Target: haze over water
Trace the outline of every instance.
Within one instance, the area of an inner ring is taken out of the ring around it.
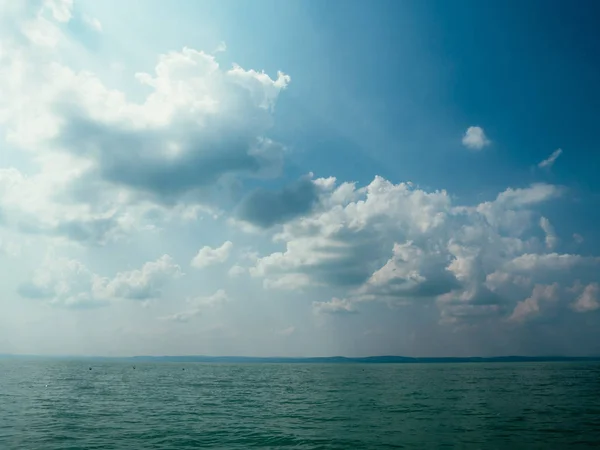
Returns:
[[[117,362],[92,362],[86,361],[34,360],[0,360],[0,449],[74,449],[299,448],[314,449],[389,448],[529,448],[559,449],[591,448],[600,444],[600,363],[390,364],[241,364],[137,363]]]

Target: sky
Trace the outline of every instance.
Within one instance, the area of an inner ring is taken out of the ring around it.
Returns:
[[[536,1],[316,1],[0,0],[0,354],[125,355],[356,356],[393,354],[411,356],[600,355],[600,138],[597,132],[600,64],[599,8],[596,2]]]

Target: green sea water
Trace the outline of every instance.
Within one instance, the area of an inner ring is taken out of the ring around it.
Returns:
[[[216,448],[226,449],[273,448],[337,449],[432,448],[513,449],[522,448],[559,449],[600,448],[600,363],[414,364],[381,365],[136,363],[114,362],[0,360],[0,449],[171,449]]]

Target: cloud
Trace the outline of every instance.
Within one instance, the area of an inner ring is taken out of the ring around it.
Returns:
[[[344,301],[335,305],[348,305],[369,301],[379,301],[399,305],[421,303],[438,305],[443,322],[451,322],[509,318],[519,302],[526,301],[514,317],[526,316],[522,308],[538,306],[541,300],[533,294],[536,284],[545,285],[560,281],[560,289],[573,284],[578,278],[592,280],[600,259],[559,253],[544,253],[550,247],[554,247],[558,239],[549,222],[536,212],[536,207],[561,195],[562,189],[553,185],[535,184],[525,188],[508,189],[498,194],[496,199],[473,206],[455,205],[446,191],[427,192],[407,183],[394,184],[377,176],[370,184],[362,188],[320,180],[314,180],[327,188],[321,192],[319,207],[284,224],[282,231],[274,235],[274,242],[283,245],[284,249],[259,257],[250,269],[250,276],[263,279],[264,288],[296,290],[334,289]],[[546,242],[542,243],[533,232],[540,225],[546,229]]]
[[[185,323],[200,315],[205,308],[212,308],[221,305],[230,301],[229,297],[223,289],[219,289],[213,294],[209,296],[193,298],[186,301],[191,306],[188,310],[171,315],[162,317],[163,320]]]
[[[169,281],[183,275],[180,268],[169,255],[163,255],[158,260],[145,263],[141,269],[137,270],[122,272],[118,273],[114,278],[106,282],[104,289],[109,297],[143,300],[160,297],[161,293],[161,288]]]
[[[60,258],[53,261],[47,261],[44,267],[37,270],[31,280],[20,285],[18,291],[22,297],[34,299],[44,299],[53,305],[67,307],[90,307],[108,304],[108,299],[95,295],[94,288],[97,276],[91,272],[79,261]]]
[[[221,188],[247,179],[277,176],[281,168],[284,147],[265,136],[272,125],[272,115],[279,94],[290,83],[290,77],[280,71],[274,79],[262,72],[237,66],[222,68],[212,55],[189,48],[160,55],[153,73],[138,73],[135,78],[149,93],[142,99],[130,99],[125,92],[110,88],[91,72],[73,70],[62,63],[65,53],[74,51],[62,29],[63,24],[72,18],[72,1],[47,1],[37,11],[15,6],[3,14],[3,50],[0,54],[0,81],[6,94],[0,98],[0,126],[8,143],[24,152],[38,170],[29,174],[13,169],[20,178],[7,195],[0,197],[0,208],[10,210],[11,226],[39,234],[75,240],[84,243],[103,243],[123,236],[136,229],[145,213],[155,205],[164,208],[208,207]],[[32,202],[21,201],[25,194]]]
[[[226,293],[223,289],[219,289],[213,294],[209,296],[204,297],[200,297],[191,301],[194,304],[205,306],[216,306],[230,301],[230,299]]]
[[[83,15],[82,18],[85,24],[92,29],[97,32],[102,32],[102,26],[100,22],[97,18],[91,17],[87,15]]]
[[[332,298],[329,302],[313,302],[313,312],[316,314],[353,314],[357,312],[354,305],[345,299]]]
[[[559,295],[559,286],[556,282],[551,285],[538,285],[534,286],[531,296],[517,304],[509,319],[513,321],[522,321],[526,320],[532,316],[536,316],[540,313],[540,309],[544,307],[544,303],[549,304],[557,303]]]
[[[233,244],[231,241],[225,241],[220,247],[214,248],[207,246],[202,247],[190,263],[192,267],[200,269],[213,265],[223,263],[228,260]]]
[[[527,188],[508,188],[497,196],[495,204],[505,208],[515,208],[524,207],[553,199],[561,195],[563,191],[561,187],[549,184],[541,183],[535,183]],[[482,205],[487,205],[490,203],[483,203]]]
[[[62,176],[52,172],[35,174],[29,176],[14,168],[0,168],[0,209],[4,215],[3,225],[10,229],[24,233],[74,241],[84,245],[104,244],[117,239],[135,230],[141,230],[158,224],[160,217],[150,217],[147,213],[158,208],[146,203],[130,204],[125,193],[117,190],[104,190],[94,191],[95,186],[80,186],[76,194],[84,196],[89,192],[94,196],[91,202],[81,202],[76,199],[61,199],[60,194],[65,186],[64,181],[69,175],[69,168],[62,167],[64,171]],[[183,215],[185,209],[177,208],[172,212]],[[60,158],[56,158],[57,170],[61,165]],[[166,219],[168,214],[162,214]]]
[[[576,302],[572,305],[574,310],[578,312],[585,312],[594,311],[600,309],[600,287],[599,283],[595,282],[591,283],[585,287],[581,295],[577,298]]]
[[[234,265],[229,269],[228,273],[229,277],[235,278],[240,276],[246,273],[247,269],[243,267],[238,265]]]
[[[522,301],[518,302],[508,320],[516,322],[522,322],[534,320],[543,317],[555,316],[559,314],[566,314],[568,309],[570,309],[578,313],[586,313],[600,309],[600,286],[597,282],[593,282],[586,285],[577,280],[571,286],[561,285],[556,282],[546,285],[536,284],[530,296]]]
[[[573,254],[565,254],[553,253],[539,254],[525,253],[506,262],[503,269],[519,273],[532,273],[538,271],[545,272],[555,272],[566,271],[587,266],[593,267],[600,263],[600,258],[596,257],[589,257]]]
[[[33,275],[32,279],[20,285],[19,292],[21,296],[34,299],[46,299],[50,304],[65,307],[87,307],[102,306],[119,299],[146,300],[160,297],[162,293],[161,289],[170,281],[183,275],[179,267],[169,255],[164,255],[155,261],[145,263],[142,268],[130,271],[119,272],[112,278],[102,277],[92,272],[80,262],[76,260],[65,258],[48,259]]]
[[[0,235],[0,256],[19,257],[21,253],[21,247],[19,243],[15,242],[15,240],[6,238]],[[0,216],[0,227],[2,221]]]
[[[180,52],[174,52],[161,56],[154,75],[143,73],[137,74],[137,79],[153,91],[142,104],[128,103],[121,94],[109,91],[97,80],[70,73],[75,87],[89,85],[95,88],[93,104],[90,93],[73,93],[81,101],[73,105],[59,102],[55,108],[63,123],[53,140],[57,148],[85,157],[93,163],[84,176],[123,186],[163,201],[172,201],[190,192],[204,189],[220,181],[227,175],[263,176],[281,166],[282,147],[262,135],[271,126],[271,112],[279,92],[287,86],[290,77],[281,73],[275,81],[263,73],[244,70],[237,66],[227,71],[222,70],[213,56],[187,48]],[[133,163],[137,170],[130,170]]]
[[[226,43],[223,41],[221,41],[217,46],[213,52],[214,53],[218,53],[225,52],[227,49]]]
[[[470,126],[466,131],[462,139],[462,142],[464,146],[472,150],[480,150],[492,143],[487,137],[482,127],[476,126]]]
[[[283,223],[308,212],[318,200],[318,189],[311,179],[304,179],[283,188],[278,191],[270,191],[263,189],[258,189],[247,196],[241,203],[238,208],[238,217],[242,220],[262,228],[268,228],[274,225]]]
[[[43,5],[51,10],[54,19],[60,22],[68,22],[72,18],[73,0],[44,0]]]
[[[286,337],[290,336],[295,333],[296,329],[294,326],[291,326],[284,329],[279,330],[275,333],[281,336],[286,336]]]
[[[546,236],[545,240],[547,248],[551,250],[555,248],[558,242],[558,238],[554,229],[554,228],[546,217],[540,217],[540,226],[543,230],[545,232]]]
[[[555,150],[548,158],[540,162],[538,165],[539,168],[551,168],[556,160],[562,153],[562,149],[558,148],[560,149]]]
[[[245,289],[266,288],[264,307],[289,296],[328,300],[303,305],[317,315],[363,313],[366,329],[381,329],[381,335],[364,338],[362,345],[377,339],[398,342],[394,318],[412,319],[412,344],[421,345],[413,332],[446,337],[458,329],[482,327],[468,345],[492,336],[530,342],[526,337],[544,325],[561,323],[564,327],[546,327],[558,336],[570,324],[592,323],[600,304],[598,281],[599,258],[592,256],[592,238],[583,255],[562,253],[561,226],[545,217],[558,217],[551,203],[568,191],[563,187],[545,183],[509,187],[477,204],[464,203],[444,190],[434,191],[377,176],[366,184],[310,176],[264,182],[284,175],[285,142],[272,140],[274,113],[291,80],[288,75],[220,64],[224,43],[210,53],[187,47],[159,54],[155,63],[128,81],[125,74],[136,72],[124,60],[120,69],[98,52],[89,52],[91,45],[123,41],[113,26],[103,34],[101,24],[70,1],[37,0],[24,2],[3,1],[0,13],[0,130],[9,159],[0,170],[0,260],[11,254],[2,282],[12,290],[27,267],[38,267],[18,289],[23,297],[39,300],[15,303],[7,296],[3,339],[8,341],[13,318],[36,316],[35,305],[78,308],[114,305],[120,311],[99,310],[85,326],[87,332],[97,326],[104,337],[118,321],[171,330],[167,325],[120,317],[127,307],[116,303],[180,296],[187,299],[183,307],[163,310],[167,321],[186,322],[218,313],[218,306],[229,302],[229,294],[260,298],[262,293]],[[171,286],[184,273],[169,255],[119,271],[100,273],[87,260],[103,268],[119,262],[123,252],[135,257],[136,245],[146,252],[157,246],[189,249],[189,236],[199,228],[193,222],[208,217],[219,221],[202,223],[209,245],[187,258],[193,268],[216,266],[208,279],[202,276]],[[232,347],[213,347],[228,352],[258,348],[255,303],[243,302],[233,314],[235,333],[245,337]],[[469,127],[461,141],[470,150],[481,150],[492,144],[481,127]],[[69,313],[50,309],[58,340],[68,338]],[[232,222],[256,234],[245,236],[236,228],[236,238],[213,240],[216,228]],[[283,324],[303,315],[283,304],[271,304],[281,309]],[[309,347],[324,342],[316,331],[297,337]],[[177,339],[177,332],[166,341],[180,345],[204,345],[199,340]],[[100,66],[110,71],[108,79],[79,68]],[[292,335],[297,329],[275,325],[270,334]],[[560,148],[538,166],[549,168],[561,153]],[[335,320],[321,331],[346,333]],[[196,297],[201,283],[215,294]],[[120,352],[130,344],[119,337],[114,339]],[[384,306],[406,309],[387,315]],[[154,352],[163,343],[146,339]],[[56,257],[38,258],[50,249]],[[232,262],[233,245],[235,239],[237,260]],[[453,351],[462,351],[458,336]],[[565,246],[577,247],[567,235]],[[448,328],[435,329],[436,320]],[[574,335],[587,329],[572,327]],[[184,334],[198,332],[193,325]],[[497,349],[495,342],[484,351]],[[29,326],[16,320],[14,326]]]
[[[188,322],[197,316],[200,315],[201,311],[200,309],[196,308],[166,316],[160,317],[161,320],[169,321],[173,322],[186,323]]]

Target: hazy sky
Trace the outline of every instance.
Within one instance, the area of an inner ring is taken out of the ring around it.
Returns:
[[[600,138],[598,133],[600,94],[598,7],[597,2],[515,1],[310,1],[0,0],[0,353],[125,355],[138,354],[278,355],[374,355],[445,356],[523,354],[600,355]]]

